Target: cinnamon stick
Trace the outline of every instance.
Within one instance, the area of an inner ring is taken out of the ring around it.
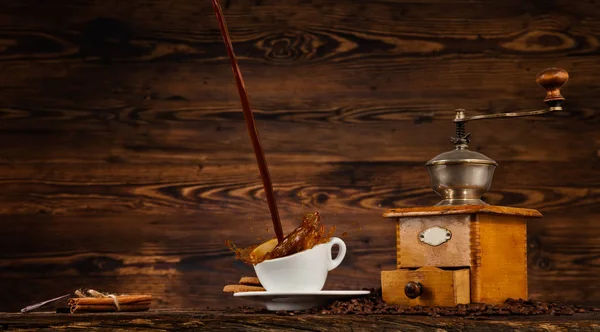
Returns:
[[[150,302],[145,302],[138,304],[127,304],[119,306],[119,310],[113,305],[74,305],[70,307],[70,313],[85,312],[131,312],[144,311],[149,310],[150,306]]]
[[[275,232],[279,243],[283,241],[284,237],[280,220],[275,199],[273,192],[271,180],[263,150],[260,141],[251,108],[244,81],[234,53],[232,44],[229,35],[222,10],[218,0],[212,0],[212,5],[218,21],[222,37],[224,41],[231,64],[237,88],[240,98],[247,127],[252,143],[260,172]]]
[[[114,305],[114,300],[110,297],[98,298],[86,297],[84,298],[73,298],[69,299],[68,304],[71,305]],[[152,298],[152,295],[122,295],[116,297],[119,305],[128,304],[136,304],[140,302],[150,302]]]

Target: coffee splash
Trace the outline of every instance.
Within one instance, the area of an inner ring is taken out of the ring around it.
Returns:
[[[304,214],[302,223],[288,235],[279,243],[275,242],[278,239],[273,239],[259,245],[253,245],[246,248],[239,248],[231,241],[226,241],[227,246],[236,254],[236,259],[248,264],[255,265],[267,260],[289,256],[310,249],[319,244],[327,243],[335,233],[335,226],[331,226],[327,232],[325,225],[321,224],[320,214],[317,212]]]

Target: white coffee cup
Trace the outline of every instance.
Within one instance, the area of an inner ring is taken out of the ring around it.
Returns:
[[[321,291],[327,279],[328,272],[336,268],[341,263],[345,256],[346,252],[346,245],[340,238],[332,237],[329,242],[317,245],[310,249],[288,256],[265,261],[254,266],[255,272],[263,287],[270,292],[312,292]],[[339,251],[335,259],[332,258],[332,246],[338,245]]]

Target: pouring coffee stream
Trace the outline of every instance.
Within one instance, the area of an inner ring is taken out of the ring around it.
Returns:
[[[327,243],[333,234],[336,227],[332,227],[327,234],[324,226],[320,224],[320,216],[318,212],[306,214],[303,219],[301,225],[284,237],[284,236],[265,156],[260,141],[243,78],[235,55],[221,7],[218,0],[211,0],[231,64],[242,106],[245,120],[255,154],[264,188],[277,242],[273,240],[243,249],[237,247],[230,241],[226,241],[229,248],[235,252],[238,259],[250,264],[257,264],[264,260],[287,256],[313,247],[318,244]]]
[[[218,21],[222,37],[224,41],[231,64],[242,106],[245,120],[252,143],[262,180],[275,232],[279,243],[283,241],[284,237],[282,227],[272,186],[270,174],[267,165],[263,150],[261,145],[250,104],[245,85],[241,72],[234,53],[233,48],[226,25],[222,10],[218,0],[212,0],[212,4]]]

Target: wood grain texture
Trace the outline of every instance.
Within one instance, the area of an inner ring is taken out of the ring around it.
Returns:
[[[206,166],[200,163],[195,165],[119,164],[39,164],[0,164],[0,182],[5,190],[0,193],[0,211],[5,214],[24,213],[61,215],[94,214],[100,211],[107,214],[134,212],[142,214],[192,214],[207,210],[218,212],[226,208],[239,213],[253,213],[268,211],[255,164]],[[422,164],[402,163],[364,163],[303,164],[299,163],[278,164],[271,167],[275,184],[275,193],[284,210],[326,209],[327,214],[345,211],[363,212],[372,211],[374,220],[381,220],[384,209],[399,206],[429,206],[438,202],[439,198],[429,187],[427,173]],[[547,215],[551,210],[560,213],[572,212],[573,208],[595,207],[600,201],[600,187],[584,179],[568,178],[564,183],[559,179],[568,177],[571,169],[576,174],[577,163],[566,163],[558,165],[565,172],[552,172],[549,168],[547,174],[539,175],[540,169],[534,164],[515,166],[508,162],[508,171],[496,173],[495,184],[485,198],[491,204],[511,206],[524,206],[541,210]],[[518,182],[514,178],[515,171],[524,177]]]
[[[527,272],[527,224],[523,217],[481,214],[477,214],[476,225],[472,233],[473,237],[472,252],[472,261],[473,265],[471,269],[471,301],[477,303],[489,303],[498,304],[502,303],[508,298],[529,298]]]
[[[398,218],[409,217],[426,216],[449,215],[466,214],[487,213],[499,215],[509,215],[522,216],[532,218],[543,217],[538,211],[531,209],[509,207],[505,206],[483,205],[457,205],[455,206],[440,206],[422,207],[396,208],[387,210],[383,215],[383,217],[390,218]]]
[[[471,215],[466,214],[464,215],[446,215],[431,217],[416,217],[408,219],[402,218],[397,219],[400,226],[399,234],[400,238],[400,246],[398,250],[398,268],[418,268],[428,266],[457,268],[470,266],[471,257],[470,242]],[[446,242],[437,246],[432,246],[422,242],[419,237],[421,232],[432,227],[441,227],[451,232],[451,238]]]
[[[298,330],[307,331],[347,331],[350,326],[353,331],[391,330],[414,331],[432,330],[461,331],[522,331],[558,330],[597,331],[599,315],[595,313],[579,314],[571,316],[516,317],[501,317],[484,320],[442,317],[438,318],[395,315],[309,315],[281,316],[273,314],[249,314],[234,312],[180,310],[152,310],[148,312],[136,313],[87,314],[69,315],[49,313],[36,313],[25,315],[0,313],[0,325],[11,331],[53,330],[124,331],[170,331],[213,330],[224,329],[230,331]]]
[[[541,108],[545,92],[534,82],[537,71],[554,66],[566,69],[572,77],[562,91],[567,112],[536,118],[482,122],[466,125],[472,135],[471,148],[499,162],[491,189],[484,198],[491,204],[540,210],[544,217],[528,224],[530,297],[552,301],[594,302],[600,295],[597,284],[600,252],[600,133],[596,99],[600,86],[592,73],[599,71],[600,8],[591,2],[555,1],[369,1],[230,1],[221,2],[248,89],[280,206],[284,230],[291,230],[304,212],[318,210],[350,246],[345,262],[331,274],[326,287],[338,289],[374,287],[380,283],[380,271],[395,267],[394,225],[380,216],[388,208],[430,206],[440,200],[430,189],[424,162],[452,147],[447,138],[453,134],[453,109],[464,108],[472,115]],[[226,55],[209,1],[174,0],[74,1],[7,0],[0,2],[0,299],[0,310],[14,310],[82,286],[116,291],[152,293],[159,307],[224,307],[240,303],[222,294],[222,288],[252,271],[234,260],[223,244],[228,238],[244,245],[272,235],[265,201]]]

